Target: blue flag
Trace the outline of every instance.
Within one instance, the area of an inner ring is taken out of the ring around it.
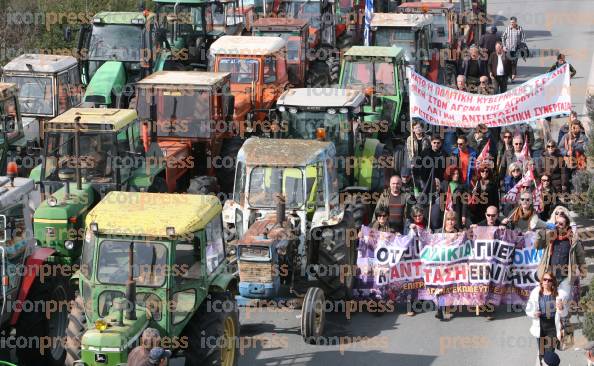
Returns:
[[[366,0],[365,9],[365,21],[364,38],[364,42],[365,46],[369,46],[371,42],[371,21],[374,9],[373,6],[373,0]]]

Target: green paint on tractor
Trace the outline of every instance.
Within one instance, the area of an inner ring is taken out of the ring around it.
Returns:
[[[113,105],[116,101],[111,98],[116,96],[115,95],[114,91],[122,91],[126,84],[127,80],[125,67],[123,62],[115,61],[107,61],[96,71],[86,90],[84,97],[84,102],[90,102],[105,105]]]

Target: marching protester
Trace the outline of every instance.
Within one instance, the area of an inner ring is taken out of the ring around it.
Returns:
[[[457,224],[459,221],[457,217],[456,212],[451,210],[447,210],[444,215],[443,228],[436,230],[436,233],[440,233],[447,234],[457,233],[461,231]],[[436,306],[436,312],[435,317],[440,320],[450,320],[453,314],[447,310],[447,307],[441,304],[439,300],[440,296],[439,292],[435,295],[438,300]]]
[[[491,139],[491,134],[490,136],[489,130],[486,125],[482,124],[478,124],[476,128],[471,131],[467,136],[468,146],[474,150],[478,153],[482,152],[483,149]],[[496,147],[494,142],[491,141],[490,155],[493,156],[492,150],[493,152]]]
[[[413,172],[419,172],[414,174],[424,182],[428,180],[431,174],[433,170],[433,176],[441,181],[443,178],[447,162],[447,156],[443,149],[442,140],[438,135],[431,136],[431,149],[425,149],[421,154],[419,159],[414,162],[414,167]]]
[[[523,231],[523,232],[531,230],[532,231],[546,228],[546,223],[539,218],[533,205],[533,200],[532,193],[528,191],[523,191],[520,195],[519,206],[512,210],[511,214],[502,220],[502,224],[507,226],[515,230]]]
[[[540,189],[541,201],[543,206],[542,210],[539,214],[539,218],[542,220],[547,220],[549,217],[554,207],[556,207],[559,203],[558,195],[554,187],[551,182],[551,177],[545,173],[540,176]]]
[[[141,337],[140,344],[132,350],[128,356],[128,366],[146,366],[151,364],[150,362],[151,350],[152,350],[160,346],[161,338],[159,333],[157,329],[153,328],[146,328],[143,332]]]
[[[414,177],[410,168],[406,167],[402,167],[400,172],[400,176],[402,180],[402,192],[407,193],[414,195],[415,193],[415,186]]]
[[[519,162],[523,168],[523,163],[526,158],[526,151],[524,151],[524,138],[520,135],[515,135],[512,142],[513,150],[509,151],[509,150],[503,155],[499,170],[499,175],[500,179],[505,176],[505,172],[508,171],[509,167],[512,163]]]
[[[493,83],[495,94],[505,93],[507,90],[507,80],[511,75],[512,63],[505,52],[501,43],[497,41],[495,48],[495,52],[490,55],[488,62],[488,67],[489,75]]]
[[[490,82],[489,77],[485,76],[481,76],[479,80],[480,80],[479,87],[478,85],[477,93],[483,95],[492,95],[495,93],[495,89],[493,87]]]
[[[549,68],[549,72],[551,72],[562,66],[566,63],[565,56],[565,55],[560,53],[557,57],[557,61]],[[569,64],[570,78],[574,77],[576,73],[576,71],[571,64]]]
[[[385,232],[394,233],[395,231],[389,224],[388,220],[389,216],[389,211],[387,207],[381,206],[376,209],[375,215],[375,220],[371,224],[371,228],[378,231]]]
[[[558,133],[557,144],[558,145],[560,145],[561,139],[562,139],[564,135],[568,133],[571,125],[574,121],[578,120],[578,116],[576,111],[571,111],[566,123],[561,126]]]
[[[545,141],[551,140],[549,122],[544,119],[540,119],[530,123],[525,135],[529,138],[528,142],[529,144],[532,158],[536,159],[540,158],[543,152],[545,145]],[[531,127],[532,124],[534,124],[536,128]]]
[[[410,210],[414,201],[414,196],[411,194],[402,192],[402,178],[398,175],[393,175],[390,179],[389,188],[384,191],[380,196],[376,205],[376,210],[374,216],[378,213],[380,208],[387,208],[389,214],[388,221],[390,226],[394,232],[403,233],[405,222],[410,212]]]
[[[475,180],[473,184],[472,194],[469,205],[472,216],[471,221],[474,223],[478,222],[482,220],[488,207],[492,206],[497,207],[499,206],[499,186],[497,181],[493,176],[493,171],[489,162],[484,162],[480,164],[479,171],[479,175]]]
[[[452,152],[452,157],[455,158],[456,165],[460,168],[461,177],[461,182],[467,186],[465,187],[470,187],[470,183],[472,179],[474,171],[474,167],[478,153],[477,151],[468,146],[468,138],[464,135],[460,135],[457,139],[457,146]]]
[[[469,54],[463,58],[460,68],[459,73],[460,75],[464,75],[468,89],[472,91],[476,91],[479,86],[480,76],[488,76],[487,64],[487,60],[482,60],[478,47],[473,44],[469,49]]]
[[[414,158],[420,156],[422,151],[426,150],[431,148],[431,137],[426,134],[424,126],[418,119],[413,122],[413,133],[407,137],[406,146],[407,151],[408,155],[408,161],[411,163],[407,166],[412,166],[413,161],[414,163]]]
[[[535,167],[539,175],[548,177],[551,181],[549,182],[556,193],[567,192],[569,184],[569,177],[565,161],[554,140],[549,140],[545,146],[545,150],[542,154],[541,158],[536,161]]]
[[[505,30],[502,36],[502,40],[505,47],[505,51],[509,53],[509,57],[511,60],[511,81],[515,80],[517,73],[517,68],[518,56],[517,52],[525,42],[525,34],[521,26],[518,25],[516,17],[510,17],[510,24]]]
[[[563,156],[567,158],[566,162],[569,175],[572,176],[577,169],[583,169],[585,166],[585,153],[589,140],[585,133],[581,121],[576,120],[571,123],[569,132],[563,136],[559,145],[560,151]]]
[[[455,165],[449,165],[446,169],[444,175],[444,179],[440,184],[440,200],[443,200],[442,206],[444,211],[448,210],[448,205],[455,212],[458,220],[457,225],[459,227],[465,227],[467,224],[468,211],[467,202],[467,190],[461,179],[461,169]]]
[[[407,222],[404,233],[405,235],[409,233],[409,231],[412,231],[418,234],[418,230],[430,230],[427,224],[423,207],[419,205],[414,205],[411,210],[410,218]]]
[[[526,306],[526,315],[533,320],[530,329],[531,335],[537,338],[538,352],[538,364],[542,364],[543,356],[546,351],[553,351],[556,347],[562,331],[561,319],[567,315],[567,306],[564,302],[567,297],[567,293],[558,287],[557,279],[552,271],[546,271],[540,278],[540,283],[532,291]]]
[[[501,164],[504,156],[508,150],[513,151],[513,145],[512,141],[513,135],[511,131],[505,128],[502,133],[501,138],[498,143],[497,148],[497,154],[496,161],[497,171],[500,171]]]
[[[460,91],[469,92],[466,80],[466,77],[463,75],[458,75],[456,79],[456,84],[451,87]]]
[[[488,30],[488,32],[482,35],[479,40],[479,45],[481,49],[485,50],[487,54],[487,59],[495,50],[495,46],[497,42],[501,42],[501,38],[496,31],[498,31],[496,26],[491,26]]]
[[[539,278],[546,271],[552,271],[559,282],[560,287],[570,294],[572,286],[576,286],[575,280],[579,277],[585,278],[587,271],[585,265],[585,254],[583,246],[579,238],[575,227],[572,227],[570,219],[567,213],[562,210],[554,210],[554,216],[555,230],[548,230],[544,236],[540,236],[536,243],[536,247],[544,250],[539,264],[538,273]]]

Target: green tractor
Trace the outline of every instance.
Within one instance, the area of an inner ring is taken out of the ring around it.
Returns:
[[[378,124],[377,131],[383,131],[376,136],[381,140],[392,153],[395,165],[394,169],[399,172],[399,165],[405,157],[404,145],[408,134],[409,109],[408,100],[405,51],[399,47],[367,46],[354,46],[347,51],[344,56],[341,70],[340,83],[340,88],[361,90],[367,96],[363,109],[364,121]]]
[[[391,161],[384,156],[385,145],[371,136],[387,131],[387,126],[381,131],[382,125],[363,121],[364,116],[363,112],[365,101],[365,95],[360,91],[348,89],[326,88],[299,88],[287,90],[277,101],[277,109],[280,113],[282,123],[281,136],[287,138],[330,141],[334,143],[336,150],[336,154],[340,159],[338,170],[340,192],[376,192],[384,189],[384,170],[381,164],[390,165]]]
[[[92,17],[92,23],[81,28],[78,39],[77,50],[83,57],[80,62],[80,69],[82,82],[86,89],[83,100],[88,106],[118,108],[127,108],[134,103],[134,83],[155,71],[160,70],[181,68],[181,62],[176,60],[180,55],[173,55],[169,50],[163,49],[156,36],[159,30],[157,25],[155,13],[146,12],[101,12]]]
[[[46,198],[36,210],[33,221],[35,237],[41,247],[53,248],[57,251],[50,259],[57,263],[72,265],[79,258],[82,246],[82,234],[84,218],[90,209],[106,194],[111,191],[125,191],[129,190],[163,192],[167,189],[164,178],[163,156],[157,144],[145,154],[140,137],[140,123],[135,110],[92,108],[73,108],[45,124],[45,144],[43,154],[43,162],[32,171],[31,175]]]
[[[173,358],[184,358],[185,365],[236,365],[238,356],[239,323],[237,306],[232,295],[236,289],[236,282],[226,258],[221,216],[221,204],[214,195],[178,195],[138,192],[110,192],[87,216],[81,270],[72,277],[78,281],[79,293],[70,309],[66,345],[66,366],[126,365],[129,351],[137,344],[144,329],[151,327],[158,330],[162,338],[170,341],[166,348],[173,348]]]

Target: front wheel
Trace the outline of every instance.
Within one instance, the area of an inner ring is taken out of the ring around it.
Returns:
[[[305,342],[311,344],[319,344],[324,330],[325,322],[325,296],[323,290],[317,287],[310,287],[305,296],[301,312],[301,334]]]
[[[81,359],[81,343],[83,334],[87,331],[87,325],[83,300],[79,294],[73,302],[68,317],[68,326],[66,330],[66,341],[65,345],[66,353],[65,366],[72,366],[74,362]]]

